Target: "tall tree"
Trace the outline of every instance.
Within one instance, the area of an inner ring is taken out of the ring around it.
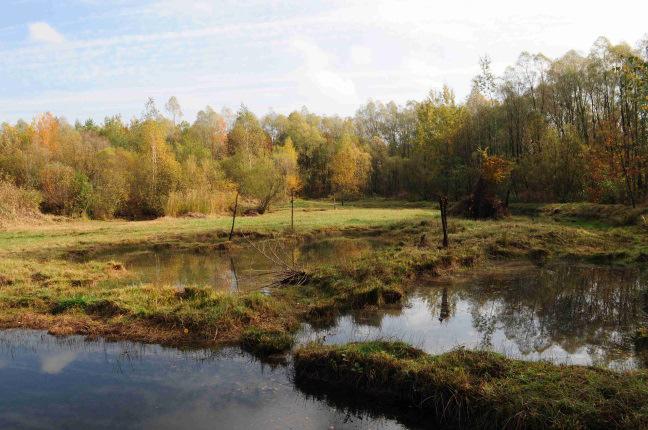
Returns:
[[[180,104],[175,96],[171,96],[167,102],[165,106],[166,111],[172,116],[172,120],[175,127],[177,122],[183,115]]]

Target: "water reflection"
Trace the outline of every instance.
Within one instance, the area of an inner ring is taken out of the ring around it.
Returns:
[[[274,272],[278,269],[276,261],[292,266],[307,268],[316,264],[342,264],[361,257],[376,246],[376,242],[365,239],[334,238],[296,244],[271,241],[255,243],[256,249],[252,246],[246,246],[228,251],[220,250],[213,250],[202,252],[170,250],[143,250],[102,255],[100,259],[121,261],[129,271],[135,275],[135,282],[142,282],[180,287],[190,285],[209,285],[221,291],[233,291],[254,289],[272,283]],[[268,259],[264,254],[270,255]]]
[[[293,387],[290,365],[267,366],[236,349],[186,351],[128,342],[87,341],[78,336],[55,338],[37,331],[9,330],[0,333],[0,428],[277,428],[399,428],[412,422],[399,411],[378,410],[342,395],[322,394],[315,386]],[[368,309],[341,316],[327,329],[304,326],[299,341],[319,339],[332,344],[377,338],[397,338],[417,345],[431,353],[441,353],[458,346],[493,349],[515,357],[624,368],[647,366],[648,357],[636,355],[630,338],[639,324],[646,324],[648,303],[648,273],[635,270],[573,265],[562,265],[548,268],[519,267],[481,275],[463,281],[418,287],[402,304],[379,309]],[[228,257],[194,254],[169,257],[156,253],[153,272],[160,280],[193,281],[213,277],[221,269],[231,277],[225,288],[241,285],[239,267],[254,263],[244,255]],[[314,248],[304,245],[295,250],[295,259],[317,258],[344,258],[366,252],[370,247],[354,241],[333,243]],[[152,256],[141,268],[149,267]]]
[[[75,360],[77,356],[77,353],[73,351],[64,351],[62,352],[48,355],[44,355],[40,357],[41,363],[41,372],[49,374],[57,374],[61,372],[64,368]]]
[[[371,416],[361,413],[349,413],[310,396],[302,394],[290,381],[291,369],[285,366],[267,367],[236,349],[183,351],[129,342],[109,343],[101,341],[86,341],[77,335],[60,339],[36,331],[10,330],[0,332],[0,383],[0,428],[138,428],[167,429],[261,428],[266,429],[379,428],[390,429],[403,428],[397,422],[377,415]]]
[[[404,308],[363,311],[340,317],[332,328],[318,330],[307,327],[302,334],[302,341],[320,338],[327,342],[336,343],[377,338],[396,338],[411,342],[432,353],[441,353],[458,346],[492,349],[511,356],[534,360],[541,359],[578,364],[593,364],[619,368],[642,366],[635,354],[631,337],[639,324],[646,321],[645,300],[648,285],[648,275],[637,270],[574,265],[560,265],[549,268],[521,267],[454,283],[418,288],[407,300]]]

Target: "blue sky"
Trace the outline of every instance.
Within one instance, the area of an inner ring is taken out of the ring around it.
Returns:
[[[605,36],[615,43],[625,41],[634,45],[647,34],[648,2],[619,0],[606,3],[546,0],[542,2],[502,1],[364,1],[196,0],[4,0],[0,24],[0,122],[29,119],[41,112],[50,111],[71,121],[91,117],[98,120],[119,112],[126,118],[140,114],[147,96],[154,96],[160,108],[172,94],[178,98],[189,121],[204,106],[237,108],[242,102],[257,113],[292,111],[306,105],[312,112],[349,115],[368,99],[404,101],[423,98],[429,90],[449,84],[461,99],[469,92],[471,78],[478,72],[478,58],[488,53],[497,72],[514,63],[521,51],[540,52],[554,58],[573,48],[585,54],[598,36]]]

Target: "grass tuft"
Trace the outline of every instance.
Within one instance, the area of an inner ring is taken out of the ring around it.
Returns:
[[[297,350],[295,356],[295,372],[298,385],[315,383],[333,392],[342,390],[371,399],[374,404],[406,413],[414,408],[421,412],[418,424],[441,425],[445,428],[524,429],[629,429],[648,428],[648,372],[638,371],[623,373],[585,366],[560,366],[547,363],[513,360],[492,352],[459,349],[434,357],[401,342],[374,341],[335,346],[311,344]]]
[[[294,343],[294,339],[292,335],[283,331],[270,331],[254,327],[250,327],[241,334],[241,346],[247,351],[259,356],[264,356],[283,353],[291,349]]]
[[[56,315],[65,312],[69,310],[76,309],[85,310],[88,305],[94,302],[94,298],[84,295],[75,295],[75,296],[63,298],[55,302],[51,309],[51,313]]]

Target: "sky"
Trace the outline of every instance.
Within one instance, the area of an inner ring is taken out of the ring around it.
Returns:
[[[161,110],[170,96],[177,96],[187,120],[192,121],[197,111],[209,105],[218,110],[225,105],[235,110],[243,103],[258,115],[273,111],[284,114],[307,106],[310,111],[322,114],[352,115],[368,99],[403,102],[423,99],[429,91],[449,84],[461,101],[470,91],[472,77],[479,72],[479,58],[488,54],[497,73],[515,62],[522,50],[558,58],[572,48],[585,55],[599,36],[634,46],[648,34],[648,3],[644,0],[617,0],[613,2],[549,0],[539,2],[511,1],[416,0],[412,1],[198,0],[1,0],[0,29],[0,121],[29,120],[46,110],[71,121],[92,118],[100,122],[106,116],[120,113],[125,118],[140,115],[147,97],[153,97]]]

